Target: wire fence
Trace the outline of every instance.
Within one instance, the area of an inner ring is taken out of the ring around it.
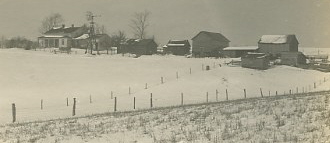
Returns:
[[[189,93],[181,92],[178,93],[175,99],[166,98],[166,95],[153,94],[152,92],[142,96],[135,96],[135,94],[140,93],[146,90],[163,86],[179,81],[181,78],[190,76],[190,75],[211,70],[218,68],[221,68],[224,63],[215,63],[202,64],[200,69],[194,69],[190,68],[185,70],[185,72],[178,72],[173,73],[172,77],[159,76],[159,82],[153,83],[143,83],[140,89],[134,89],[128,85],[127,89],[127,93],[125,93],[110,91],[110,95],[101,97],[102,96],[94,96],[90,94],[88,97],[80,98],[69,98],[69,97],[62,99],[62,103],[44,99],[40,99],[39,104],[32,107],[22,107],[19,105],[14,103],[6,108],[0,109],[4,116],[0,119],[0,123],[21,122],[44,120],[60,118],[66,118],[74,116],[81,116],[101,113],[110,112],[116,112],[140,110],[171,106],[183,106],[210,103],[214,103],[253,98],[262,98],[275,96],[305,94],[313,93],[317,87],[329,81],[330,77],[324,77],[314,82],[299,87],[295,86],[286,90],[275,90],[265,89],[256,86],[253,92],[248,89],[240,87],[235,83],[227,82],[226,85],[227,88],[216,88],[212,91],[206,91],[203,93],[196,93],[199,98],[191,98]],[[238,94],[241,93],[238,98],[232,98],[232,94]]]

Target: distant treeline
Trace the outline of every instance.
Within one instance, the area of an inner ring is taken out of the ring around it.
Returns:
[[[1,48],[20,48],[28,50],[32,49],[37,47],[37,42],[33,41],[30,40],[25,38],[26,37],[16,36],[18,37],[14,37],[10,39],[7,39],[3,37],[1,38],[0,45]]]

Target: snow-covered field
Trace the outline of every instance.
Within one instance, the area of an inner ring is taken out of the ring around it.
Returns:
[[[280,96],[268,98],[258,98],[228,102],[171,108],[123,113],[97,115],[78,118],[72,118],[42,122],[35,122],[19,124],[11,124],[4,126],[0,126],[0,142],[55,142],[68,143],[79,142],[136,143],[153,143],[176,142],[184,143],[189,142],[217,143],[222,142],[258,142],[262,143],[273,142],[304,142],[308,143],[315,142],[330,142],[330,92],[323,92],[310,95],[298,95]]]
[[[189,58],[174,56],[161,56],[157,55],[149,56],[144,56],[137,58],[119,55],[106,55],[96,56],[83,54],[83,51],[77,50],[71,54],[56,54],[50,53],[48,48],[46,51],[28,51],[16,49],[0,49],[0,91],[1,95],[0,106],[0,123],[10,123],[12,120],[11,104],[15,102],[17,110],[17,121],[21,122],[60,118],[71,117],[72,111],[72,98],[77,97],[77,116],[114,111],[114,99],[110,97],[113,92],[113,97],[117,97],[117,111],[133,110],[133,98],[136,97],[136,109],[142,109],[149,108],[150,104],[150,93],[153,93],[153,103],[154,107],[170,106],[181,104],[181,93],[183,93],[184,100],[184,104],[201,103],[206,101],[207,93],[209,102],[216,101],[216,90],[218,90],[218,101],[225,101],[225,90],[228,89],[229,100],[244,98],[243,88],[247,90],[247,98],[260,96],[260,88],[262,89],[264,96],[274,95],[276,91],[280,94],[289,93],[290,90],[295,93],[297,87],[299,92],[326,90],[330,89],[329,74],[317,71],[300,69],[286,66],[277,66],[264,71],[242,68],[238,66],[224,65],[232,59]],[[209,65],[212,70],[206,71],[201,68]],[[66,107],[66,98],[70,99],[70,105]],[[43,110],[40,109],[40,103],[43,99]],[[161,76],[165,81],[161,85]],[[176,78],[176,73],[178,73],[179,79]],[[325,77],[328,82],[323,82]],[[90,104],[90,96],[93,100]],[[148,88],[145,90],[146,82]],[[313,87],[315,82],[316,88]],[[190,68],[192,72],[190,75]],[[129,88],[131,92],[129,95]]]

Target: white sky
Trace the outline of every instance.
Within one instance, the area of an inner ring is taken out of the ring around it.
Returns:
[[[7,37],[20,36],[24,36],[30,39],[35,39],[39,34],[38,29],[43,18],[52,13],[58,13],[62,14],[66,21],[66,25],[80,25],[86,22],[85,15],[85,11],[92,11],[103,16],[97,19],[98,24],[105,25],[110,34],[123,29],[129,37],[133,34],[129,26],[132,13],[147,10],[153,13],[150,18],[150,26],[147,34],[150,36],[154,35],[158,43],[164,44],[171,39],[190,39],[202,30],[220,32],[231,40],[230,46],[252,45],[256,44],[261,35],[270,34],[296,34],[301,46],[316,47],[330,47],[330,1],[326,0],[165,0],[99,0],[95,1],[87,0],[0,0],[0,34]]]

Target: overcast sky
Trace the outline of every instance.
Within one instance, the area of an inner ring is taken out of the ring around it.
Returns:
[[[231,41],[230,46],[257,45],[257,42],[261,35],[272,34],[296,34],[301,46],[310,47],[330,47],[330,0],[0,0],[0,34],[9,38],[15,36],[23,36],[30,39],[36,39],[40,34],[38,30],[44,18],[52,13],[59,13],[63,15],[66,25],[74,24],[79,26],[86,22],[85,15],[86,11],[91,11],[102,16],[96,19],[97,24],[105,25],[110,34],[123,29],[129,37],[133,34],[129,26],[133,13],[147,10],[151,12],[150,19],[150,26],[147,31],[147,35],[151,36],[154,35],[158,43],[165,44],[170,39],[190,39],[202,30],[221,33]]]

